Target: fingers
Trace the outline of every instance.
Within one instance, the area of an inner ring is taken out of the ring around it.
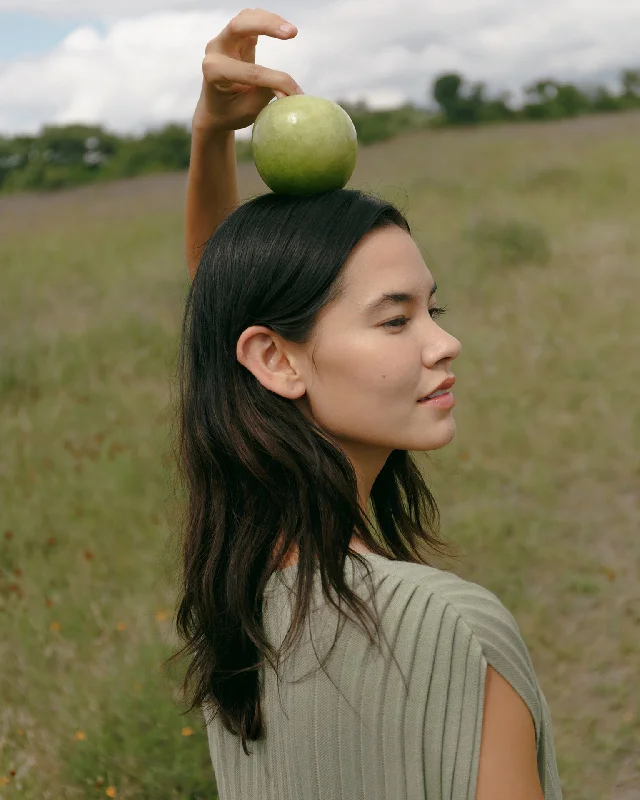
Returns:
[[[279,91],[287,95],[300,94],[304,93],[293,78],[288,73],[268,68],[236,59],[214,52],[204,57],[203,64],[203,72],[205,79],[208,83],[214,83],[235,82],[252,86],[269,88],[275,93]]]
[[[237,37],[267,35],[282,39],[287,39],[297,35],[297,28],[282,17],[276,14],[260,8],[245,9],[232,19],[221,33],[220,37],[223,41]]]

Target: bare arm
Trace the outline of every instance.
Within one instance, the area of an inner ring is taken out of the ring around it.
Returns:
[[[537,769],[535,729],[531,714],[525,703],[512,687],[493,667],[488,666],[487,671],[479,769],[476,793],[476,800],[544,800]]]
[[[202,67],[204,85],[193,117],[191,152],[186,201],[185,246],[188,271],[193,280],[206,244],[219,225],[239,204],[235,142],[235,131],[252,125],[261,110],[274,98],[303,92],[294,79],[286,73],[255,64],[255,50],[260,34],[284,40],[297,36],[297,28],[278,15],[259,8],[243,10],[227,24],[221,32],[207,44]]]
[[[204,248],[208,240],[221,223],[239,205],[235,143],[235,131],[213,129],[198,125],[194,122],[192,130],[191,157],[187,186],[185,232],[185,244],[187,265],[191,280],[195,276]]]

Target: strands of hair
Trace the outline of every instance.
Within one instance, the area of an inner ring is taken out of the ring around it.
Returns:
[[[454,548],[440,539],[438,506],[410,452],[394,449],[373,484],[370,500],[372,515],[359,506],[355,471],[344,451],[289,400],[265,389],[236,358],[236,343],[243,330],[254,324],[266,326],[290,342],[309,343],[319,312],[343,292],[343,266],[362,236],[381,226],[396,225],[410,233],[408,221],[393,204],[357,190],[340,190],[305,196],[263,195],[244,203],[223,222],[209,241],[187,298],[178,362],[177,462],[186,490],[186,505],[180,543],[182,571],[176,630],[186,644],[167,661],[192,655],[181,689],[191,710],[198,706],[212,708],[230,732],[240,736],[247,755],[247,740],[257,740],[265,734],[260,699],[260,673],[267,661],[272,667],[295,646],[308,614],[315,571],[319,568],[325,598],[340,614],[343,603],[353,612],[373,643],[367,619],[379,635],[379,617],[349,586],[343,573],[347,556],[369,568],[362,556],[347,553],[354,532],[373,552],[397,560],[425,563],[425,551],[451,556]],[[266,637],[262,622],[263,595],[266,583],[293,542],[299,548],[295,605],[291,626],[278,654]],[[375,523],[379,529],[377,539],[371,534]]]

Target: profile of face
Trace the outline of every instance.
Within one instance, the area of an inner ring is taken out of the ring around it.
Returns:
[[[344,267],[344,293],[320,311],[312,341],[302,346],[288,342],[262,325],[245,329],[237,342],[237,357],[267,389],[293,400],[304,414],[337,441],[350,458],[360,477],[363,491],[367,492],[393,449],[424,451],[440,449],[454,438],[456,428],[452,409],[417,401],[434,392],[445,379],[453,374],[451,364],[461,351],[461,342],[438,325],[434,280],[412,236],[396,225],[370,231],[357,243]],[[378,302],[384,294],[411,294],[414,300]]]

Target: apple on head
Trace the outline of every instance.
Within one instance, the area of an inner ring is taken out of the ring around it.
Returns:
[[[357,157],[357,136],[354,124],[345,110],[333,101],[309,95],[291,95],[272,102],[263,109],[255,120],[252,135],[252,153],[256,167],[263,181],[274,193],[291,194],[308,194],[344,188],[355,168]]]

